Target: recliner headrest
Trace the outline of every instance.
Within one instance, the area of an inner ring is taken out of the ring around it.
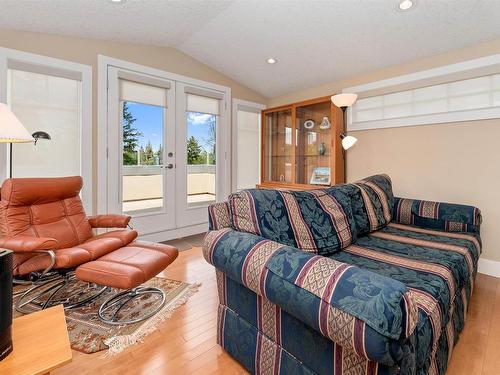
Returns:
[[[3,204],[7,204],[11,206],[25,206],[49,203],[66,199],[78,196],[83,186],[83,179],[79,176],[73,176],[69,177],[43,178],[13,178],[5,180],[1,189],[1,199]]]

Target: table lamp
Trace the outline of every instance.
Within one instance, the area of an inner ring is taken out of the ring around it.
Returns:
[[[6,104],[0,102],[0,143],[10,143],[9,152],[9,176],[12,177],[12,143],[25,143],[32,142],[35,140],[33,138],[22,124],[15,115],[11,111]]]

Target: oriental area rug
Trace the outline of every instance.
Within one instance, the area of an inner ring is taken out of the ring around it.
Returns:
[[[161,323],[170,318],[174,311],[188,300],[198,289],[201,284],[191,284],[164,278],[156,277],[142,285],[161,289],[165,294],[166,300],[160,311],[145,321],[122,326],[107,324],[100,320],[97,313],[101,304],[117,292],[108,288],[101,296],[86,306],[65,310],[68,331],[72,349],[86,353],[92,353],[107,350],[106,355],[112,355],[121,351],[130,346],[142,341],[144,337],[156,330]],[[119,312],[133,318],[145,313],[150,307],[154,306],[159,297],[155,294],[134,299]],[[14,299],[14,304],[20,295],[18,290]],[[14,317],[21,315],[18,311],[14,311]],[[81,288],[85,288],[87,284],[82,282]]]

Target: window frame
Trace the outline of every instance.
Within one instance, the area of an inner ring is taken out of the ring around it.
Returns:
[[[361,98],[375,97],[418,89],[487,76],[495,75],[500,73],[500,53],[494,55],[474,59],[408,74],[343,89],[342,93],[356,93]],[[436,124],[443,123],[471,121],[500,118],[500,105],[481,108],[442,112],[438,113],[426,114],[356,122],[353,121],[353,110],[349,107],[347,125],[348,131],[352,131],[387,128]]]
[[[80,130],[81,148],[80,170],[84,183],[81,194],[83,205],[88,215],[94,214],[93,189],[93,175],[92,170],[93,162],[93,158],[87,155],[92,155],[92,139],[93,135],[92,126],[92,66],[64,60],[7,48],[0,47],[0,102],[8,103],[8,71],[10,68],[30,72],[80,80],[81,84],[81,126]],[[0,165],[6,168],[0,168],[0,182],[8,177],[8,164],[9,160],[8,151],[9,151],[8,144],[0,144]]]

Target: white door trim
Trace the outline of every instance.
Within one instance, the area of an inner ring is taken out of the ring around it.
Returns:
[[[238,136],[237,132],[238,126],[237,116],[238,110],[253,109],[259,112],[267,108],[267,106],[263,104],[244,100],[235,98],[232,101],[232,115],[231,138],[231,173],[232,177],[231,180],[231,191],[236,193],[237,189],[237,154],[235,150],[237,146]],[[262,137],[261,131],[259,128],[259,149],[257,150],[259,159],[259,166],[260,164],[260,155],[261,153],[260,146],[262,142],[261,136]],[[260,179],[260,172],[259,177]]]
[[[102,55],[98,55],[98,124],[97,128],[98,148],[97,152],[98,168],[97,173],[98,177],[97,186],[97,213],[102,214],[108,213],[107,184],[107,151],[108,143],[107,124],[108,120],[107,111],[108,106],[107,99],[107,82],[108,66],[111,66],[152,76],[217,91],[223,93],[224,97],[221,108],[221,124],[224,128],[222,136],[225,147],[224,154],[225,159],[221,169],[221,178],[224,178],[220,187],[218,199],[223,200],[230,192],[230,120],[231,89],[228,87],[196,79],[150,67]],[[163,232],[167,240],[170,235],[175,235],[178,231]],[[206,223],[201,223],[196,227],[200,228]],[[155,237],[160,237],[162,232],[159,232]],[[177,123],[176,127],[186,125]]]
[[[92,123],[92,67],[87,65],[26,52],[0,47],[0,102],[7,103],[7,70],[9,65],[9,61],[33,66],[41,69],[42,72],[46,68],[48,74],[66,76],[70,73],[77,73],[81,79],[82,98],[81,139],[81,174],[84,181],[84,185],[82,191],[82,199],[86,212],[90,215],[94,212],[93,207],[93,177],[92,140],[93,136]],[[8,160],[8,148],[6,144],[0,144],[0,166],[7,166]],[[0,181],[3,181],[7,176],[7,168],[0,168]]]

